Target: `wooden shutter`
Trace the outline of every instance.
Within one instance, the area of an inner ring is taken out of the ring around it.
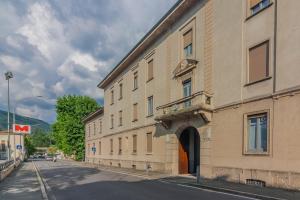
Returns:
[[[152,79],[153,77],[153,59],[149,61],[148,64],[148,80]]]
[[[137,103],[133,105],[133,121],[136,121],[137,119]]]
[[[136,153],[137,151],[137,135],[133,135],[133,153]]]
[[[113,139],[110,139],[110,152],[113,153]]]
[[[269,68],[268,70],[269,50],[269,42],[265,42],[263,43],[250,49],[249,52],[249,81],[250,83],[253,82],[260,80],[267,77],[269,75],[268,72]]]
[[[147,153],[151,153],[152,151],[152,133],[147,133]]]
[[[250,0],[250,5],[249,3],[251,9],[253,7],[256,5],[262,1],[263,0]]]
[[[183,35],[184,48],[191,44],[192,44],[193,37],[192,30],[191,28],[190,30]]]
[[[119,87],[119,99],[122,99],[123,93],[123,84],[120,84]]]
[[[119,154],[123,153],[122,152],[122,138],[119,138]]]
[[[100,149],[98,151],[100,156],[101,154],[101,140],[99,143],[98,149]]]

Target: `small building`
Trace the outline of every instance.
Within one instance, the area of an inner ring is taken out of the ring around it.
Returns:
[[[13,159],[15,158],[23,160],[24,158],[25,153],[24,140],[24,134],[15,133],[14,134],[12,130],[10,133],[10,137],[11,155],[11,159]],[[5,131],[0,131],[0,160],[7,160],[8,152],[8,143],[7,145],[8,138],[8,134],[7,130]]]

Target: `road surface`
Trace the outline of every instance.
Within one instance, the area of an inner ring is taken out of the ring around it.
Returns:
[[[137,177],[108,171],[104,171],[92,168],[81,166],[75,163],[59,161],[60,162],[42,161],[36,161],[35,164],[39,170],[46,186],[49,199],[64,200],[72,200],[79,199],[94,200],[98,199],[105,200],[117,200],[115,199],[130,200],[134,199],[143,200],[178,200],[182,199],[197,200],[205,199],[214,200],[239,200],[252,199],[245,197],[237,196],[233,195],[183,186],[172,183],[167,183],[156,180],[147,180]]]

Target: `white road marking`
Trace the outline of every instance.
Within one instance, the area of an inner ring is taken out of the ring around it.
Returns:
[[[223,194],[231,196],[239,197],[241,198],[254,200],[258,200],[260,199],[245,196],[233,194],[223,192],[211,190],[197,187],[187,185],[181,184],[176,184],[176,185],[184,187],[196,189],[208,192]]]
[[[32,161],[34,167],[38,180],[40,184],[42,195],[42,196],[44,200],[48,200],[48,197],[46,191],[45,186],[40,175],[36,166],[34,162]]]

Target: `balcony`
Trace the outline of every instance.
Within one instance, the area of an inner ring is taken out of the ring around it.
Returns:
[[[203,91],[201,91],[193,94],[187,97],[182,98],[164,105],[160,106],[156,108],[158,111],[158,116],[154,119],[159,122],[160,122],[167,128],[168,128],[173,120],[180,119],[184,119],[188,117],[202,117],[205,122],[210,122],[211,120],[212,107],[211,102],[212,95],[209,94]]]

